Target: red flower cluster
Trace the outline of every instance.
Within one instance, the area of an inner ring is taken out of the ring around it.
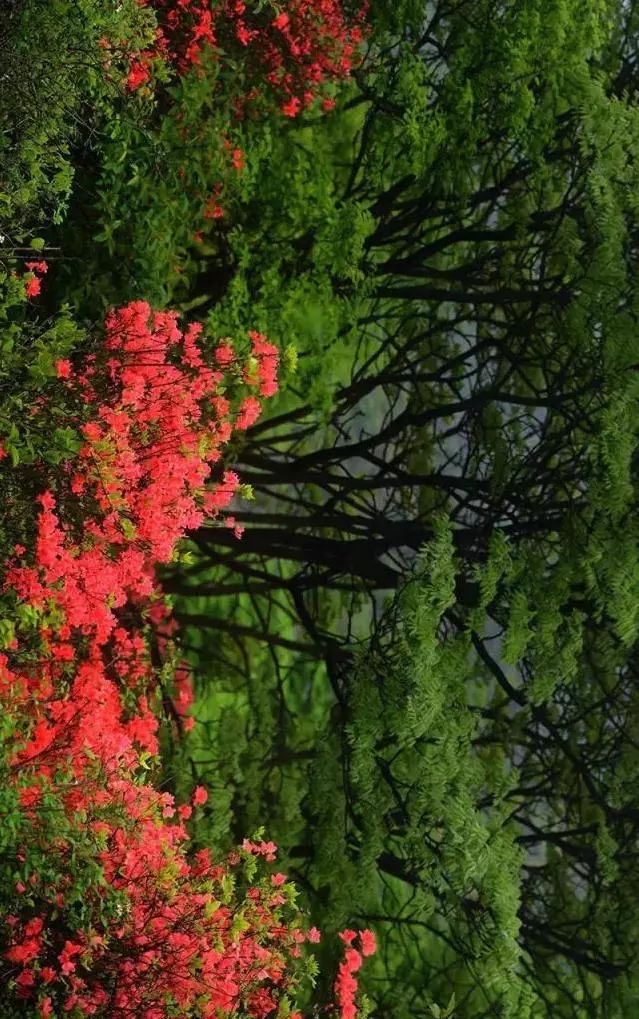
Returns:
[[[327,83],[347,77],[356,63],[358,48],[363,40],[364,4],[350,21],[340,0],[293,0],[284,11],[271,4],[254,9],[242,0],[141,0],[143,6],[153,7],[157,13],[160,25],[158,46],[135,58],[130,67],[127,84],[132,91],[148,81],[153,60],[167,58],[182,72],[200,64],[205,48],[224,64],[224,57],[242,57],[247,71],[244,98],[256,99],[265,89],[276,95],[281,109],[286,116],[293,117],[316,100]],[[331,104],[330,99],[325,99],[327,109]]]
[[[245,900],[233,895],[228,865],[213,865],[205,850],[188,860],[185,822],[193,808],[175,803],[141,779],[156,752],[161,679],[150,648],[153,643],[166,663],[173,626],[154,579],[154,563],[168,560],[185,530],[228,503],[239,482],[231,472],[206,495],[205,482],[233,428],[232,400],[220,393],[222,383],[249,376],[228,343],[217,348],[207,363],[199,325],[181,331],[173,313],[155,313],[141,301],[108,315],[104,357],[93,357],[76,373],[66,360],[56,366],[73,402],[92,409],[82,428],[85,440],[76,460],[64,464],[56,495],[47,490],[39,498],[34,566],[17,560],[27,551],[19,545],[7,572],[4,591],[30,610],[19,636],[0,657],[0,702],[24,734],[9,761],[21,807],[33,826],[33,842],[46,844],[48,857],[58,860],[57,881],[34,874],[16,882],[15,895],[24,902],[24,914],[7,918],[5,958],[17,997],[39,1002],[43,1017],[61,1008],[74,1014],[163,1019],[179,1009],[183,1014],[267,1016],[295,981],[291,965],[305,936],[281,914],[289,898],[275,894],[268,877],[249,887]],[[184,716],[192,700],[188,672],[179,664],[174,681],[176,710]],[[83,841],[89,858],[101,864],[101,879],[88,882],[73,870]],[[83,885],[83,924],[70,911],[76,878]],[[47,829],[46,816],[54,796],[59,814],[53,831]],[[207,791],[199,786],[193,794],[193,807],[206,803]],[[59,835],[71,827],[74,845]],[[252,858],[236,854],[234,867]],[[267,348],[257,357],[272,359]]]
[[[315,928],[304,934],[283,874],[256,876],[258,864],[276,860],[276,845],[259,839],[248,840],[223,863],[213,863],[206,848],[190,855],[185,823],[209,798],[199,785],[186,805],[155,789],[146,776],[158,752],[157,732],[170,668],[176,717],[185,722],[192,697],[190,677],[171,640],[175,627],[154,575],[155,562],[167,562],[185,531],[229,503],[240,481],[230,470],[206,492],[211,467],[234,427],[242,427],[261,407],[256,396],[246,397],[236,412],[230,382],[256,387],[262,397],[276,391],[277,352],[261,333],[250,333],[252,355],[242,362],[227,340],[206,354],[200,325],[180,330],[175,313],[155,313],[143,302],[135,302],[107,316],[105,350],[76,369],[66,359],[57,363],[57,376],[67,388],[70,403],[84,409],[83,444],[76,458],[63,464],[54,495],[48,488],[39,496],[33,566],[25,563],[26,548],[17,545],[7,571],[4,596],[15,600],[18,635],[0,656],[0,705],[4,719],[13,718],[18,738],[14,747],[2,747],[21,819],[12,912],[0,919],[0,977],[11,1000],[36,1005],[42,1017],[66,1013],[122,1019],[166,1019],[177,1014],[205,1019],[267,1019],[296,991],[302,943],[320,940]],[[354,1016],[353,960],[336,985],[344,1019]],[[28,863],[36,850],[47,863],[42,873]],[[372,950],[371,934],[361,933],[363,955]]]
[[[79,496],[96,510],[77,532],[61,525],[53,493],[41,495],[35,567],[13,566],[6,579],[21,597],[37,607],[55,604],[69,625],[106,641],[116,625],[115,611],[132,599],[146,598],[155,592],[154,564],[168,561],[184,532],[201,524],[206,512],[216,513],[229,503],[240,482],[232,472],[225,473],[221,484],[205,493],[204,486],[223,445],[232,434],[233,416],[229,399],[218,391],[227,378],[219,364],[221,359],[228,374],[236,359],[228,343],[220,347],[213,366],[206,363],[198,345],[203,327],[194,323],[182,334],[174,312],[152,313],[146,302],[135,302],[107,316],[106,365],[100,368],[92,361],[74,378],[67,363],[57,365],[70,390],[96,408],[94,416],[81,427],[85,440],[76,465],[68,465],[68,491],[62,497],[75,502]],[[253,333],[253,347],[258,377],[252,377],[253,360],[242,372],[246,383],[258,387],[263,396],[276,391],[277,351],[261,337],[257,348]],[[247,397],[239,406],[235,426],[243,428],[259,414],[260,404],[254,397]],[[106,369],[109,398],[101,401],[99,390]]]
[[[28,299],[39,295],[41,291],[41,278],[48,272],[48,265],[46,261],[40,260],[41,261],[26,262],[24,267],[28,270],[28,274],[25,280],[25,293]]]
[[[356,1019],[357,1012],[355,997],[358,987],[358,981],[354,974],[361,968],[364,956],[370,956],[376,952],[376,942],[374,933],[369,930],[358,932],[346,930],[341,933],[340,937],[346,946],[344,958],[340,964],[335,985],[335,992],[341,1013],[341,1019]],[[353,947],[353,942],[359,937],[360,946],[359,950]]]
[[[253,357],[255,358],[260,395],[268,397],[275,395],[278,389],[277,382],[278,356],[278,350],[273,344],[269,343],[264,335],[255,331],[250,331],[249,336],[251,340]],[[255,384],[255,376],[248,372],[244,379],[250,384]]]
[[[60,857],[58,884],[46,884],[39,879],[16,885],[16,894],[25,905],[5,920],[10,939],[3,958],[10,964],[16,997],[27,1002],[37,1000],[41,1016],[71,1012],[78,1016],[107,1016],[119,1019],[166,1019],[173,1015],[194,1015],[207,1019],[239,1015],[261,1019],[273,1013],[283,992],[294,988],[295,976],[293,965],[307,936],[281,908],[287,897],[274,895],[272,881],[251,879],[246,857],[235,853],[235,861],[214,865],[206,849],[198,852],[189,860],[185,851],[187,839],[181,816],[176,822],[172,797],[134,781],[122,765],[107,781],[96,774],[76,786],[76,814],[79,818],[73,848],[51,838],[50,854]],[[76,851],[83,842],[91,846],[101,866],[101,880],[84,886],[83,925],[70,924]],[[233,873],[249,885],[243,898],[232,891]]]

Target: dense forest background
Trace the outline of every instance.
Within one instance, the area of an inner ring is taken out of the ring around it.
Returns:
[[[107,313],[137,300],[201,324],[208,347],[252,341],[255,371],[264,341],[278,348],[278,384],[267,387],[263,360],[261,417],[227,435],[207,483],[213,492],[230,485],[227,508],[176,528],[177,552],[161,557],[157,575],[178,628],[146,633],[161,729],[150,767],[157,788],[184,802],[195,785],[209,792],[189,823],[192,845],[222,859],[247,837],[273,840],[303,908],[321,931],[314,1015],[324,1014],[342,958],[342,929],[373,929],[379,949],[361,970],[362,1013],[381,1019],[454,1016],[458,1019],[627,1019],[639,1005],[639,691],[639,520],[637,513],[639,354],[639,8],[633,0],[418,0],[223,4],[74,0],[0,4],[0,490],[2,559],[37,545],[33,502],[45,486],[62,493],[69,464],[81,449],[85,392],[69,395],[64,382],[99,351]],[[3,593],[0,632],[8,661],[36,617],[17,610],[10,582]],[[31,987],[8,968],[0,1015],[25,1015]],[[280,34],[308,16],[313,46],[278,50]],[[9,825],[2,844],[6,886],[14,883],[17,836]],[[113,998],[97,1015],[209,1015],[206,1011],[114,1012]],[[84,511],[81,490],[67,502],[71,530]],[[141,609],[122,608],[119,627],[140,626]],[[216,11],[214,46],[203,28],[208,8]],[[244,1003],[232,1016],[267,1015]],[[19,912],[8,892],[2,915]]]

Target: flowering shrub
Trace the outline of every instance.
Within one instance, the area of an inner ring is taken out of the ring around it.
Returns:
[[[357,58],[357,51],[363,37],[364,5],[349,20],[340,0],[292,0],[283,11],[275,4],[248,4],[240,0],[142,0],[142,5],[155,9],[160,25],[156,47],[146,50],[132,61],[127,80],[128,89],[135,90],[150,80],[153,61],[168,59],[181,73],[200,64],[205,50],[213,51],[217,58],[237,72],[236,65],[239,59],[244,70],[245,98],[254,101],[264,93],[276,95],[283,114],[292,118],[313,103],[327,83],[349,75]],[[325,104],[330,108],[331,100],[325,98]]]
[[[276,391],[277,351],[261,333],[250,333],[251,355],[242,360],[227,340],[207,354],[199,324],[181,330],[174,312],[153,312],[145,302],[135,302],[107,315],[105,348],[77,365],[63,357],[55,365],[84,441],[75,456],[62,462],[37,500],[34,549],[17,544],[6,572],[4,598],[12,607],[15,625],[3,631],[5,650],[0,656],[0,703],[10,733],[1,761],[6,812],[15,818],[3,856],[9,905],[0,934],[4,941],[0,974],[14,999],[38,1008],[38,1015],[111,1016],[121,1019],[167,1019],[171,1016],[294,1016],[291,999],[305,970],[312,974],[312,962],[302,960],[301,944],[317,940],[317,931],[303,932],[292,889],[282,874],[269,875],[257,863],[275,861],[276,846],[257,837],[221,862],[213,862],[206,848],[189,854],[186,822],[208,800],[205,788],[197,787],[190,803],[176,804],[172,794],[158,791],[147,779],[158,752],[159,719],[168,699],[177,719],[186,722],[191,698],[189,675],[171,643],[174,625],[155,578],[155,563],[168,561],[186,530],[228,505],[240,482],[231,471],[206,490],[212,469],[232,431],[259,413],[259,397],[242,393],[246,386],[264,397]],[[345,1019],[353,1016],[353,984],[340,977],[337,996]]]
[[[279,127],[313,105],[331,109],[338,84],[344,83],[358,63],[366,30],[362,0],[297,0],[293,4],[245,3],[231,0],[142,0],[138,10],[154,27],[154,32],[128,37],[114,30],[101,36],[102,75],[126,94],[101,136],[94,183],[85,190],[77,189],[61,241],[66,257],[60,261],[58,286],[85,318],[92,317],[97,291],[106,305],[121,305],[140,293],[157,306],[199,307],[204,315],[228,285],[237,268],[235,257],[227,258],[232,231],[261,190],[259,184]],[[74,258],[82,260],[83,273],[74,272]],[[214,276],[206,268],[211,259],[215,263]]]
[[[35,566],[13,565],[6,578],[10,586],[33,606],[56,605],[69,625],[105,641],[116,625],[115,611],[132,598],[143,598],[155,592],[154,563],[168,562],[181,535],[200,524],[207,512],[215,514],[229,503],[240,482],[230,471],[223,476],[221,485],[205,493],[204,485],[223,445],[231,435],[234,417],[230,399],[222,393],[224,381],[232,381],[235,356],[229,344],[223,344],[207,365],[198,344],[203,327],[195,323],[181,333],[174,312],[152,313],[146,302],[135,302],[107,316],[105,357],[101,365],[92,356],[77,374],[66,359],[57,361],[57,371],[75,401],[95,408],[91,418],[80,427],[84,440],[76,460],[65,463],[58,496],[49,491],[39,495]],[[246,385],[266,395],[275,391],[276,350],[263,337],[252,333],[253,355],[245,367],[237,366]],[[236,409],[237,426],[243,428],[260,412],[256,397],[247,396]],[[63,526],[56,511],[58,500],[72,520],[79,496],[82,500],[82,517]]]
[[[277,393],[278,351],[261,332],[249,331],[246,353],[226,338],[212,345],[197,322],[181,329],[177,315],[136,300],[107,314],[103,344],[91,354],[82,332],[67,319],[37,333],[38,298],[48,266],[44,239],[37,239],[32,260],[3,275],[12,310],[23,305],[1,340],[17,380],[28,373],[33,394],[20,426],[3,424],[0,453],[10,511],[0,537],[14,533],[0,597],[0,877],[4,891],[0,913],[0,979],[4,1004],[17,1014],[128,1019],[301,1017],[294,1003],[303,979],[314,975],[314,960],[303,953],[303,944],[320,940],[295,907],[295,891],[281,872],[270,873],[277,849],[259,833],[221,861],[189,843],[188,823],[207,807],[208,793],[199,785],[186,803],[155,787],[161,725],[173,724],[180,733],[193,727],[191,677],[173,639],[176,625],[156,578],[156,565],[169,562],[186,532],[212,517],[242,535],[232,516],[222,517],[241,485],[235,472],[221,469],[221,451],[234,432],[249,428],[261,414],[262,400]],[[337,0],[300,0],[284,13],[272,7],[248,10],[243,3],[141,1],[140,30],[120,40],[115,20],[98,40],[104,80],[121,85],[124,66],[128,92],[194,68],[189,80],[230,81],[227,107],[240,119],[263,98],[291,117],[323,95],[326,83],[349,74],[361,36],[360,16],[350,23]],[[217,160],[194,200],[196,229],[223,218],[229,189],[245,171],[245,152],[229,133],[219,133]],[[189,145],[200,129],[175,113],[180,142]],[[344,1019],[354,1014],[352,982],[345,997],[335,989]],[[56,441],[31,441],[51,431]]]
[[[39,1014],[103,1015],[155,1019],[176,1014],[206,1016],[235,1015],[266,1016],[295,989],[300,946],[306,939],[293,906],[293,889],[258,871],[253,856],[243,850],[215,866],[204,849],[187,858],[185,822],[193,809],[187,803],[175,809],[173,798],[140,780],[122,748],[107,768],[93,759],[88,736],[82,753],[77,745],[69,755],[70,768],[54,763],[64,741],[39,750],[38,764],[24,757],[11,761],[11,779],[23,817],[14,853],[17,878],[13,881],[12,910],[4,918],[5,948],[0,972],[18,1000],[39,1003]],[[86,711],[100,701],[101,691],[80,702],[74,691],[63,704],[86,719]],[[40,737],[28,748],[32,754],[45,745]],[[204,798],[195,791],[194,806]],[[40,869],[31,867],[42,856]]]

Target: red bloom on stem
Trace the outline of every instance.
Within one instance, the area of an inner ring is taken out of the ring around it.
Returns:
[[[19,796],[21,806],[27,808],[32,807],[40,801],[42,794],[42,789],[38,786],[25,786],[20,789]]]
[[[41,283],[40,279],[34,276],[34,277],[25,279],[25,293],[28,298],[31,298],[39,295],[41,291]]]
[[[58,377],[64,379],[70,378],[72,369],[71,362],[67,359],[60,359],[55,362],[56,373]]]
[[[302,108],[301,102],[299,98],[295,96],[293,96],[284,103],[281,108],[284,115],[290,118],[296,117]]]
[[[363,955],[372,955],[376,949],[375,938],[373,932],[369,930],[363,931],[359,934],[362,951],[359,951],[351,946],[358,936],[356,931],[346,929],[339,934],[340,938],[346,946],[344,958],[339,966],[335,986],[335,992],[340,1010],[341,1019],[355,1019],[357,1012],[355,997],[358,987],[358,982],[354,974],[362,967]]]
[[[233,349],[229,344],[222,344],[216,348],[214,357],[217,363],[222,366],[226,366],[232,363],[235,357]]]
[[[131,65],[126,80],[126,88],[130,91],[134,91],[147,82],[151,76],[149,67],[147,62],[140,60],[136,60]]]
[[[206,789],[201,786],[197,786],[193,794],[192,801],[195,806],[200,806],[207,802],[208,798],[208,793]]]

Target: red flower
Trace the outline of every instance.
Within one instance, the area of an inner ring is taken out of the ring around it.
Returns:
[[[41,291],[41,283],[40,279],[34,276],[34,277],[25,279],[25,293],[28,298],[31,298],[39,295]]]
[[[43,510],[52,510],[55,506],[55,499],[53,495],[50,491],[46,491],[36,497],[36,501],[39,502]]]
[[[136,60],[131,65],[126,80],[126,88],[130,91],[134,91],[147,82],[150,78],[150,70],[148,64],[140,60]]]
[[[217,197],[210,197],[207,201],[204,210],[204,218],[208,220],[213,219],[218,219],[224,217],[224,211],[217,201]]]
[[[198,806],[202,805],[207,802],[208,798],[208,793],[206,789],[201,786],[197,786],[193,794],[192,801],[194,806]]]
[[[28,808],[32,807],[40,801],[43,792],[39,786],[25,786],[20,789],[19,796],[21,806]]]
[[[29,963],[36,959],[39,953],[42,939],[30,938],[19,944],[14,946],[5,953],[7,959],[13,962],[24,964]]]
[[[222,366],[226,366],[232,363],[235,355],[232,347],[227,344],[222,344],[216,348],[214,356],[217,363]]]
[[[281,109],[285,116],[293,118],[297,116],[301,109],[301,101],[295,96],[293,96],[282,105]]]
[[[68,359],[60,359],[55,362],[56,371],[59,378],[68,379],[71,375],[72,368],[71,363]]]

